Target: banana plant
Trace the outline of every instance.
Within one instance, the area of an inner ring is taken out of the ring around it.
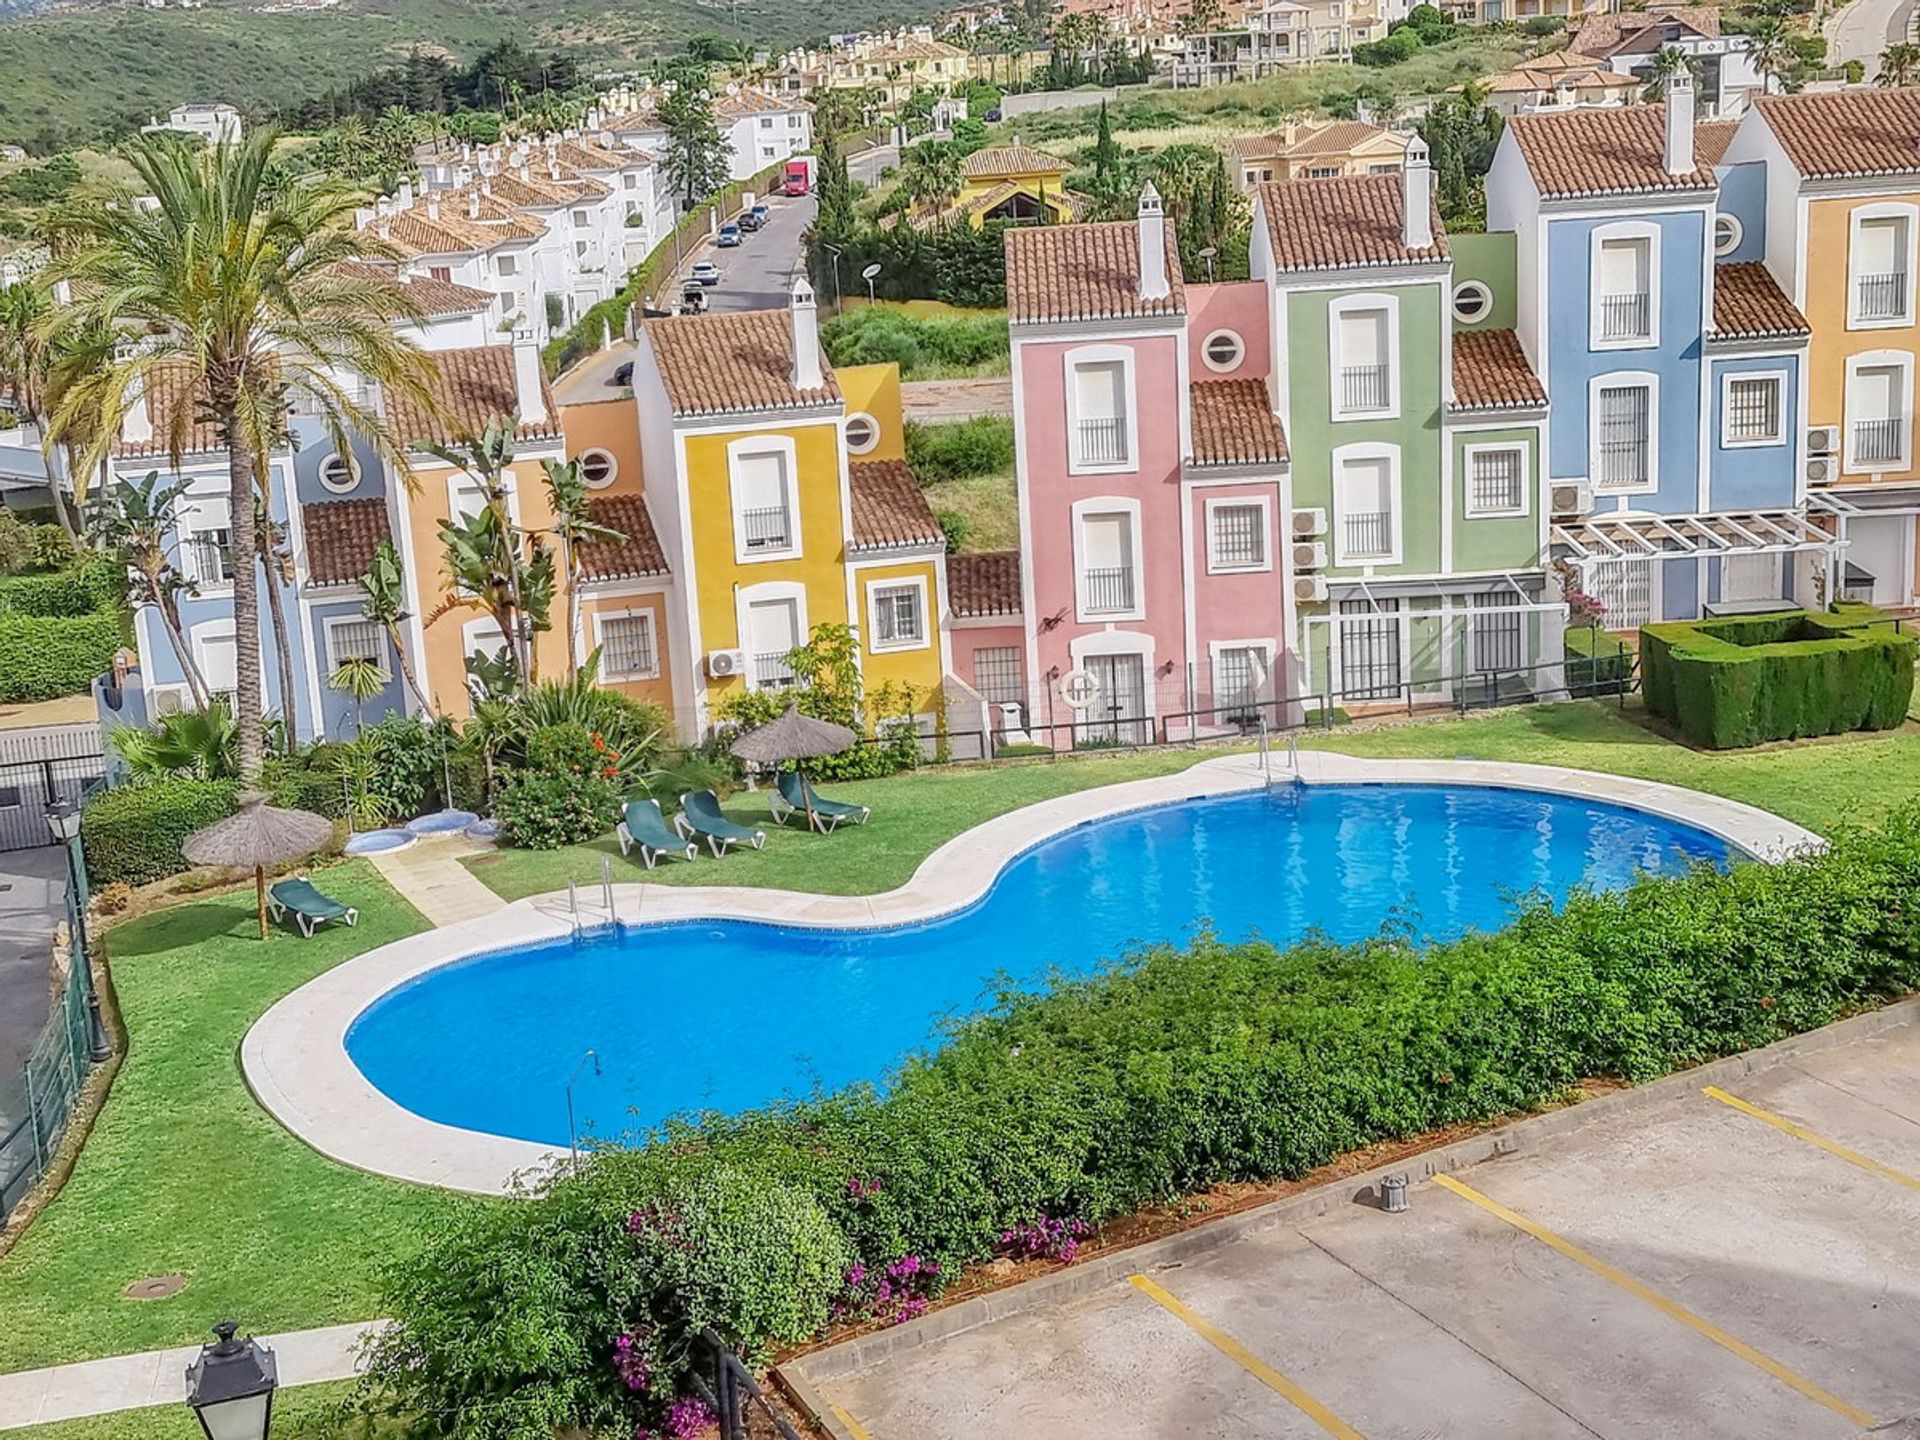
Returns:
[[[560,543],[560,568],[567,582],[568,618],[566,637],[569,669],[579,669],[580,606],[579,599],[580,545],[590,542],[619,543],[628,538],[622,533],[593,519],[590,509],[590,498],[581,461],[577,459],[561,463],[543,461],[554,522],[553,533]]]
[[[409,660],[400,627],[407,618],[404,574],[397,550],[390,540],[382,540],[375,551],[366,574],[359,580],[364,593],[363,610],[368,619],[381,626],[391,644],[402,679],[429,723],[437,718]]]

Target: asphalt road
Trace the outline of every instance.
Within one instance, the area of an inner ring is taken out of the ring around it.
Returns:
[[[1877,72],[1879,56],[1890,45],[1906,42],[1916,0],[1853,0],[1838,11],[1828,26],[1829,64],[1838,65],[1854,58],[1865,62],[1869,80]]]
[[[64,852],[52,845],[0,853],[0,1132],[22,1110],[21,1071],[24,1059],[47,1021],[50,984],[50,943],[63,909],[67,872]]]

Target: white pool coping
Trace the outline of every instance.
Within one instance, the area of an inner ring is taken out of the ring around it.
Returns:
[[[558,892],[519,900],[489,914],[412,936],[350,959],[282,998],[249,1029],[241,1048],[242,1067],[255,1096],[275,1118],[312,1147],[339,1162],[390,1177],[474,1194],[510,1194],[521,1180],[566,1158],[564,1149],[436,1123],[405,1109],[374,1087],[348,1056],[344,1038],[355,1019],[381,995],[431,970],[473,955],[567,937],[571,929],[567,896]],[[1269,782],[1258,756],[1241,754],[1205,760],[1179,773],[1091,789],[1042,801],[984,822],[940,846],[895,890],[872,896],[833,896],[745,887],[615,884],[615,909],[623,923],[722,918],[836,929],[892,925],[938,917],[981,899],[1010,861],[1039,842],[1081,824],[1143,807],[1257,789]],[[1308,783],[1449,784],[1519,789],[1565,795],[1636,809],[1709,831],[1755,858],[1774,861],[1823,842],[1816,834],[1759,808],[1675,786],[1570,768],[1474,760],[1377,760],[1306,750],[1299,755],[1299,778]],[[598,886],[580,897],[589,923],[605,921]],[[1273,778],[1291,778],[1284,756],[1270,761]]]

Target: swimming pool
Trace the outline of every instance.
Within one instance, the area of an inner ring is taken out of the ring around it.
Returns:
[[[1283,944],[1314,930],[1355,941],[1391,922],[1436,940],[1505,923],[1517,898],[1533,892],[1561,899],[1577,884],[1617,888],[1639,871],[1668,872],[1699,861],[1726,863],[1728,842],[1703,830],[1650,814],[1570,796],[1472,786],[1316,784],[1182,801],[1079,824],[1014,857],[982,900],[940,919],[893,927],[830,930],[744,921],[675,921],[470,957],[432,970],[375,999],[345,1032],[351,1061],[386,1097],[430,1121],[522,1140],[564,1145],[569,1074],[580,1132],[608,1136],[698,1107],[733,1111],[862,1079],[882,1080],[899,1058],[933,1039],[939,1019],[990,1003],[995,973],[1031,985],[1055,968],[1078,975],[1138,944],[1187,938],[1204,921],[1229,940],[1257,934]]]

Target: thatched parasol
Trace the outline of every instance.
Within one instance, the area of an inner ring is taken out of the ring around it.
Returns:
[[[776,765],[784,760],[794,760],[799,773],[809,829],[817,828],[810,787],[798,762],[840,753],[852,747],[858,739],[854,731],[844,726],[800,714],[795,705],[790,704],[786,711],[771,722],[743,734],[732,743],[731,754],[751,763]]]
[[[268,937],[265,869],[303,858],[324,846],[332,836],[333,822],[309,811],[280,809],[265,805],[266,795],[250,791],[240,797],[241,808],[236,814],[195,832],[182,844],[182,854],[192,864],[234,869],[250,868],[255,871],[260,938]]]

